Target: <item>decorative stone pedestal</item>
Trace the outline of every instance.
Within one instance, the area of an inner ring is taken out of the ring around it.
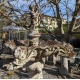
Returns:
[[[59,72],[62,76],[63,75],[69,76],[68,67],[68,59],[63,57],[61,57],[61,69],[60,67]]]
[[[43,79],[42,68],[43,70],[44,64],[43,60],[40,61],[33,62],[29,62],[28,66],[27,71],[29,75],[29,80],[30,78],[33,79]]]
[[[32,47],[31,46],[35,47],[39,45],[39,37],[41,36],[38,30],[32,30],[28,35],[30,41],[30,45],[28,46]]]
[[[42,68],[43,70],[44,64],[44,59],[41,59],[43,60],[33,62],[33,61],[28,64],[29,66],[28,68],[29,78],[36,79],[43,79]],[[33,30],[28,34],[30,42],[29,47],[33,47],[36,48],[34,47],[39,46],[39,37],[41,36],[38,30]],[[31,65],[29,65],[29,64],[30,64]]]

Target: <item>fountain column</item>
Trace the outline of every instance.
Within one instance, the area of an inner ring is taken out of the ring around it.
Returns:
[[[28,68],[29,78],[36,79],[43,79],[42,68],[43,70],[44,64],[43,60],[39,60],[41,61],[35,61],[31,62],[30,61],[31,65],[30,64]],[[28,35],[30,42],[29,47],[33,47],[34,48],[38,46],[39,46],[39,37],[41,36],[38,30],[34,30],[30,31],[30,33]]]
[[[31,51],[31,49],[36,47],[39,46],[39,37],[41,36],[39,32],[39,28],[38,27],[40,23],[40,19],[38,18],[40,18],[40,14],[38,9],[38,5],[34,6],[35,5],[30,5],[29,8],[31,11],[31,22],[30,31],[28,35],[29,41],[29,48],[27,49],[30,49]],[[32,61],[29,63],[30,65],[28,67],[29,78],[38,79],[42,79],[43,78],[42,71],[44,64],[43,60],[39,60],[41,61]],[[34,52],[34,54],[35,54],[35,53]],[[31,63],[32,64],[30,64],[30,63]]]

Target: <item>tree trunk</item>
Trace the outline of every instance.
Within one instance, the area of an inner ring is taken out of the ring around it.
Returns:
[[[59,26],[59,30],[60,32],[58,33],[63,34],[64,34],[63,26],[62,24],[60,28]]]
[[[61,34],[64,34],[63,25],[62,24],[62,20],[59,7],[59,4],[54,5],[56,6],[57,16],[57,22],[59,30],[60,35]]]

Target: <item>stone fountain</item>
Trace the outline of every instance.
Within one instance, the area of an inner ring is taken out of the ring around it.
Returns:
[[[55,41],[50,40],[46,41],[40,41],[39,38],[41,36],[39,32],[38,27],[39,26],[35,24],[36,21],[34,21],[34,19],[32,19],[33,21],[31,27],[32,28],[29,33],[28,35],[29,39],[30,40],[25,41],[29,43],[25,43],[24,39],[23,42],[18,41],[14,42],[15,41],[11,42],[12,41],[8,42],[7,42],[4,44],[5,46],[10,48],[13,52],[13,54],[12,54],[14,58],[14,60],[5,66],[8,67],[5,69],[10,70],[15,70],[22,67],[23,69],[27,68],[27,71],[29,75],[29,80],[30,78],[35,79],[42,79],[43,77],[42,70],[44,67],[44,62],[43,58],[44,58],[51,55],[59,56],[68,57],[73,57],[76,53],[74,50],[73,46],[72,46],[69,44],[64,42],[64,43],[57,41],[53,40]],[[32,10],[32,16],[35,18],[37,16],[39,19],[39,15],[38,17],[37,14],[40,15],[37,13],[38,11],[35,12],[34,7],[29,7],[34,9],[30,9]],[[37,28],[35,31],[34,28],[35,27]],[[36,19],[37,21],[39,20]],[[17,45],[18,44],[20,45]]]

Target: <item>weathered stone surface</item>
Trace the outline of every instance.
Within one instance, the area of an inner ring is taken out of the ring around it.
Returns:
[[[0,58],[6,59],[10,58],[14,58],[14,56],[9,54],[2,54],[1,53]]]
[[[36,37],[37,38],[41,36],[38,30],[32,30],[28,35],[28,36],[33,38]]]
[[[44,63],[41,61],[42,58],[52,55],[58,56],[71,57],[75,55],[76,53],[75,54],[74,49],[70,44],[66,43],[62,43],[58,41],[52,41],[50,40],[46,41],[42,41],[40,44],[38,38],[40,37],[33,37],[31,41],[32,41],[32,45],[31,46],[29,45],[25,45],[23,40],[23,43],[19,41],[17,42],[12,42],[12,44],[8,42],[7,44],[6,42],[6,46],[11,48],[14,52],[14,61],[7,65],[7,70],[15,70],[19,68],[24,67],[24,68],[27,67],[28,67],[29,78],[34,78],[36,79],[44,77],[42,75],[42,71]],[[25,67],[23,66],[25,65]],[[36,71],[37,69],[37,73]]]
[[[66,57],[70,57],[75,54],[77,54],[73,51],[73,47],[69,44],[66,44],[64,45],[60,43],[58,45],[58,43],[54,41],[55,42],[52,41],[52,43],[53,43],[55,44],[52,44],[50,43],[51,41],[50,41],[46,42],[45,46],[47,47],[43,48],[43,46],[35,47],[29,48],[31,47],[27,48],[26,46],[20,46],[16,47],[14,55],[16,59],[15,58],[16,66],[18,64],[19,65],[21,61],[21,63],[22,65],[24,61],[25,63],[31,60],[35,61],[33,60],[39,60],[43,58],[44,57],[51,55],[56,55],[57,56],[58,55]]]
[[[36,79],[43,79],[42,69],[44,68],[44,63],[41,59],[41,61],[31,62],[29,62],[28,67],[27,69],[29,74],[29,78]]]

